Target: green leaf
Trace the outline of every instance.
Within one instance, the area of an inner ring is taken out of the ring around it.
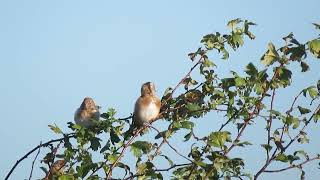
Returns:
[[[100,141],[102,140],[96,137],[92,137],[94,138],[90,139],[90,148],[95,151],[99,149],[98,148],[102,147],[101,146]]]
[[[115,133],[114,129],[111,129],[110,135],[110,139],[112,143],[112,144],[117,143],[121,140],[120,139],[116,133]]]
[[[268,151],[272,150],[272,146],[268,144],[262,144],[260,145]]]
[[[275,159],[276,161],[287,162],[289,161],[288,157],[284,154],[279,154]]]
[[[239,18],[236,19],[234,19],[228,22],[227,24],[228,28],[229,26],[233,31],[237,25],[243,21]]]
[[[320,41],[319,39],[315,39],[313,40],[308,42],[308,46],[310,50],[310,51],[316,58],[320,58]]]
[[[105,146],[101,148],[100,153],[104,153],[103,152],[110,149],[110,141],[108,141]]]
[[[261,60],[262,64],[265,64],[263,65],[268,66],[272,64],[277,60],[279,59],[279,55],[276,50],[274,45],[271,43],[268,44],[268,49],[266,53],[262,56]]]
[[[63,134],[63,133],[60,129],[56,124],[52,125],[48,125],[53,132],[57,134]]]
[[[191,133],[186,134],[184,137],[184,141],[186,141],[190,140],[190,139],[192,135],[192,131],[189,132]]]
[[[258,74],[258,70],[257,69],[253,64],[253,63],[250,62],[246,67],[245,72],[252,77],[256,76]]]
[[[293,129],[294,129],[298,128],[300,124],[300,120],[298,118],[294,118],[293,121]]]
[[[75,179],[73,175],[72,175],[64,174],[66,175],[62,175],[58,177],[58,180],[74,180]]]
[[[253,144],[247,141],[242,141],[244,142],[238,142],[234,144],[237,146],[243,147],[248,145],[252,145]]]
[[[226,131],[221,131],[223,132],[213,132],[210,134],[208,144],[215,147],[220,147],[220,148],[224,146],[225,142],[230,141],[231,141],[230,132]]]
[[[152,147],[152,144],[146,141],[137,141],[131,144],[131,150],[136,157],[140,158],[143,155],[141,154],[146,154],[150,152]]]
[[[112,154],[108,155],[108,158],[107,158],[110,163],[113,163],[117,160],[118,156],[114,154]]]
[[[194,123],[189,121],[183,121],[181,122],[180,122],[182,126],[182,128],[188,129],[192,129],[194,127]]]
[[[313,86],[313,87],[308,89],[308,92],[311,98],[313,99],[317,97],[318,96],[318,92],[316,88]]]
[[[304,108],[300,106],[298,106],[299,112],[300,110],[301,115],[306,114],[311,112],[312,111],[306,108]]]
[[[216,65],[213,63],[213,62],[206,58],[203,62],[204,67],[211,67]]]
[[[297,151],[294,152],[295,157],[297,155],[302,155],[305,159],[309,159],[309,157],[305,151],[301,150]]]
[[[242,87],[246,85],[246,80],[244,78],[238,77],[236,78],[235,79],[235,85],[238,87]]]

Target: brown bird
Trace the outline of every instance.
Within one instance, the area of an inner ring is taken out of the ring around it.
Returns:
[[[99,109],[100,107],[96,105],[92,98],[88,97],[85,97],[81,105],[76,111],[74,117],[74,119],[75,123],[80,125],[80,126],[88,128],[88,127],[92,127],[95,123],[94,121],[95,121],[99,120],[100,114]]]
[[[161,100],[157,97],[154,83],[150,82],[147,82],[142,85],[141,90],[141,95],[137,100],[135,104],[134,112],[133,117],[133,124],[134,128],[138,128],[156,119],[159,114],[161,105]]]
[[[54,162],[51,167],[48,173],[44,179],[45,180],[47,180],[58,179],[56,178],[64,174],[65,165],[66,165],[64,160],[58,160]]]

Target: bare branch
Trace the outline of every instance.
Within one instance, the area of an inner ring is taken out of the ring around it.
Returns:
[[[38,151],[32,163],[31,170],[29,177],[29,180],[31,180],[33,172],[34,165],[37,158],[40,152],[41,148],[42,147],[38,148]],[[41,146],[42,142],[40,142],[40,146]]]
[[[285,168],[280,169],[276,170],[264,170],[264,172],[269,173],[273,173],[285,171],[293,168],[300,168],[305,164],[315,160],[320,160],[320,157],[316,156],[318,157],[310,158],[312,159],[307,159],[307,160],[299,164],[295,165],[291,165]]]

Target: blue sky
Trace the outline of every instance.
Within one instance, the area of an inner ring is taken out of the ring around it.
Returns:
[[[168,86],[174,86],[192,65],[186,56],[190,52],[196,50],[203,35],[216,31],[227,32],[226,22],[237,17],[254,21],[259,25],[252,29],[257,38],[253,41],[247,40],[242,48],[231,56],[228,61],[220,60],[216,54],[213,60],[218,66],[218,71],[227,76],[230,70],[242,71],[249,61],[259,65],[259,59],[266,49],[267,43],[271,41],[280,45],[282,37],[292,32],[303,42],[315,37],[317,33],[311,23],[320,21],[319,11],[320,1],[316,0],[297,1],[283,0],[256,1],[252,0],[236,1],[171,1],[167,0],[155,2],[147,1],[74,1],[12,0],[8,1],[2,0],[0,4],[0,105],[1,120],[0,133],[3,146],[0,150],[0,177],[4,177],[15,161],[40,142],[55,138],[46,125],[55,123],[66,130],[66,122],[73,120],[73,113],[85,96],[91,96],[105,110],[110,107],[116,108],[120,117],[128,116],[132,112],[134,103],[139,94],[141,83],[148,81],[155,81],[160,96]],[[292,88],[281,96],[278,107],[284,106],[302,87],[313,84],[319,79],[319,62],[309,57],[311,71],[300,77],[296,77]],[[255,171],[258,159],[263,159],[263,155],[248,149],[239,151],[240,156],[249,157],[247,169]],[[28,178],[32,157],[28,160],[24,161],[13,174],[12,179]],[[275,179],[298,177],[297,170],[282,174],[274,174]],[[316,168],[311,166],[307,179],[315,179],[320,173]],[[309,149],[319,149],[319,140],[309,144]],[[257,136],[253,126],[245,137]],[[209,127],[199,125],[199,131],[206,131]],[[41,177],[41,172],[37,169],[34,177]],[[217,129],[221,124],[212,124],[212,130]],[[315,130],[314,136],[319,136],[319,128]]]

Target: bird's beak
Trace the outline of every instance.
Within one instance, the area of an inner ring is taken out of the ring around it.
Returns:
[[[101,106],[96,106],[97,109],[101,109]]]

